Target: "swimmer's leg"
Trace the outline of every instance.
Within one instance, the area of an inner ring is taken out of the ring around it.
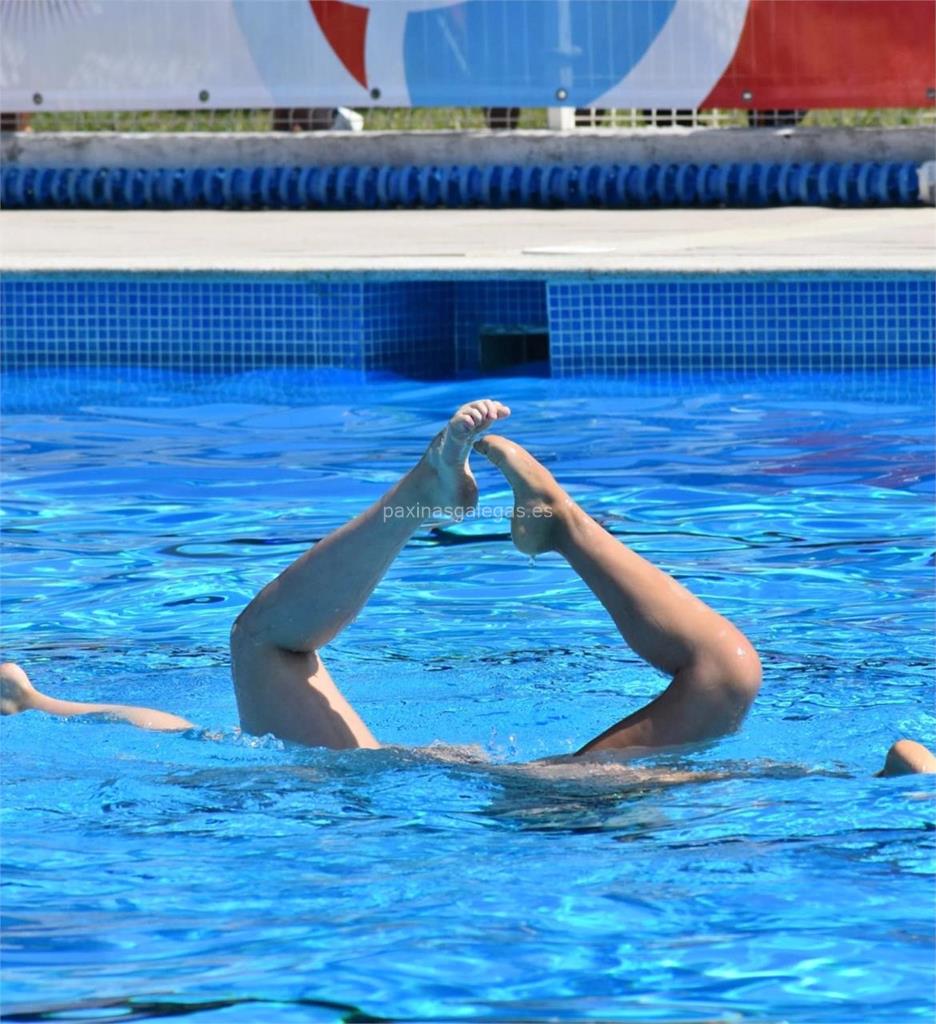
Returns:
[[[86,703],[56,699],[48,696],[35,689],[27,675],[19,665],[7,662],[0,665],[0,714],[9,715],[28,710],[38,710],[61,717],[95,714],[105,714],[141,728],[157,731],[179,731],[193,728],[192,723],[178,716],[152,709],[125,705]]]
[[[922,744],[908,739],[900,739],[889,750],[883,767],[877,775],[883,777],[922,773],[936,773],[936,756]]]
[[[511,531],[517,548],[531,554],[553,549],[563,555],[607,609],[625,640],[638,655],[671,677],[671,682],[657,698],[589,742],[579,753],[596,750],[667,747],[711,739],[736,729],[761,686],[761,668],[757,653],[739,630],[673,579],[608,534],[569,497],[548,471],[525,450],[505,438],[491,436],[477,443],[476,449],[500,467],[513,487],[516,505]]]
[[[458,509],[457,515],[476,505],[477,488],[467,463],[472,443],[497,420],[510,415],[506,405],[482,399],[461,407],[431,444],[420,462],[374,505],[312,547],[255,597],[235,622],[231,638],[233,676],[242,728],[254,734],[269,733],[297,743],[335,748],[375,747],[379,744],[333,682],[318,652],[358,615],[372,591],[410,536],[430,517],[429,508]]]

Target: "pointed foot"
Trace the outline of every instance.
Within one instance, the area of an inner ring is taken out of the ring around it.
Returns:
[[[514,509],[511,525],[512,538],[516,547],[525,554],[534,555],[557,548],[568,520],[578,507],[555,480],[551,473],[520,445],[502,436],[490,435],[474,443],[475,450],[486,457],[504,474],[514,492]]]
[[[456,519],[464,518],[477,504],[478,493],[474,477],[468,465],[468,459],[474,443],[496,422],[510,416],[510,410],[506,405],[491,399],[481,399],[463,405],[453,415],[446,426],[431,443],[420,465],[423,479],[423,496],[427,506],[439,509],[448,509]]]

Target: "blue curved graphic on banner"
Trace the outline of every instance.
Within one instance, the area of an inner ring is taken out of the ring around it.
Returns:
[[[469,94],[478,105],[507,106],[514,95],[518,105],[584,106],[622,80],[645,54],[674,9],[678,0],[512,0],[506,3],[468,0],[462,4],[410,13],[405,26],[404,55],[407,84],[413,105],[460,105]],[[557,90],[565,90],[566,97],[557,96]]]

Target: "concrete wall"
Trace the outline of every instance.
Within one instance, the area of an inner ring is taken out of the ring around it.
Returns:
[[[915,127],[894,129],[802,128],[788,129],[699,129],[687,128],[622,130],[425,132],[315,132],[296,134],[252,133],[123,134],[117,133],[6,133],[0,136],[0,157],[5,164],[54,167],[188,167],[290,165],[329,166],[347,164],[403,166],[409,164],[647,163],[674,162],[903,160],[921,162],[936,156],[936,136],[932,128]]]

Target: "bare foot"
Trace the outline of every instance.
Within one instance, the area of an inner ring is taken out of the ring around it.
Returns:
[[[936,756],[920,743],[906,739],[902,739],[894,743],[888,752],[884,766],[878,775],[883,777],[921,773],[936,773]]]
[[[32,685],[26,673],[15,663],[10,662],[0,664],[0,715],[12,715],[36,706],[39,695]]]
[[[555,480],[551,473],[521,446],[503,437],[492,435],[477,442],[475,448],[503,472],[514,492],[515,505],[511,528],[513,542],[520,551],[532,555],[557,548],[563,529],[577,508],[574,502]]]
[[[478,492],[474,477],[467,463],[473,445],[493,423],[510,416],[510,409],[502,403],[487,398],[466,403],[456,411],[444,429],[433,439],[421,463],[421,468],[428,471],[424,495],[427,505],[433,508],[451,510],[452,517],[460,519],[477,504]]]

